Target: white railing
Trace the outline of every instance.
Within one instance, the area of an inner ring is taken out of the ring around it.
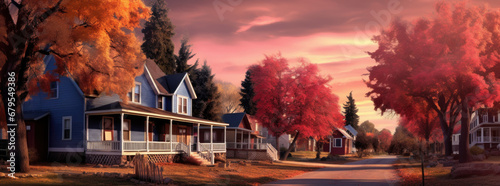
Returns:
[[[175,150],[178,151],[190,152],[190,147],[187,145],[183,143],[176,143],[178,144],[174,145]]]
[[[119,151],[121,150],[120,146],[121,146],[119,141],[88,141],[87,144],[87,149],[93,151],[91,150],[102,151]]]
[[[279,160],[279,156],[277,151],[270,143],[266,143],[267,150],[267,154],[274,160],[272,161],[276,160]]]
[[[213,143],[213,150],[216,151],[226,151],[226,144],[224,143]]]
[[[236,143],[234,142],[226,142],[226,144],[228,149],[232,149],[236,148]]]
[[[147,149],[146,141],[128,141],[124,142],[124,151],[146,151]]]
[[[224,143],[213,143],[213,151],[226,151],[226,144]],[[210,143],[201,143],[199,144],[200,148],[199,151],[202,152],[206,151],[210,152],[211,148],[210,149],[211,145]]]
[[[160,142],[150,141],[149,144],[149,150],[152,151],[169,151],[171,150],[171,146],[170,142]],[[172,144],[173,146],[175,145],[173,144]]]

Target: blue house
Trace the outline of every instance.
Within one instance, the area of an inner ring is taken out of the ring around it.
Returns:
[[[127,101],[122,100],[116,95],[95,95],[83,93],[75,80],[70,77],[60,76],[59,81],[51,82],[51,90],[48,94],[43,92],[34,96],[23,105],[23,114],[26,121],[28,133],[28,147],[42,156],[46,153],[48,160],[58,160],[76,162],[84,161],[93,164],[121,164],[132,158],[138,153],[147,154],[153,159],[171,162],[179,155],[198,156],[213,161],[215,156],[221,156],[225,158],[226,146],[225,141],[216,143],[212,142],[200,143],[198,136],[200,127],[225,129],[229,124],[192,117],[192,100],[197,98],[187,73],[169,75],[165,75],[154,62],[147,60],[144,65],[144,72],[135,78],[135,85],[128,94]],[[55,58],[49,55],[44,58],[47,72],[55,69]]]

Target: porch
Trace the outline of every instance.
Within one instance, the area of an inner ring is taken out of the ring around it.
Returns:
[[[485,126],[477,128],[476,128],[470,132],[470,139],[471,141],[470,146],[479,145],[486,149],[496,148],[496,147],[500,142],[500,126],[484,127]]]
[[[120,109],[101,108],[93,109],[86,112],[86,149],[86,154],[105,155],[134,156],[138,153],[143,154],[182,154],[201,153],[208,154],[207,158],[213,163],[214,153],[226,153],[226,145],[225,140],[219,141],[212,140],[201,143],[198,136],[200,126],[204,126],[213,130],[214,126],[221,128],[225,131],[227,124],[205,120],[184,115],[176,114],[161,110],[137,105],[130,105],[119,103],[112,107],[120,107]]]

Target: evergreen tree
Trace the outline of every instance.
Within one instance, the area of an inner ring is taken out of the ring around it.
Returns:
[[[147,22],[145,23],[145,27],[141,30],[144,35],[144,42],[141,46],[142,50],[147,57],[154,60],[155,62],[167,75],[175,73],[176,67],[175,59],[174,54],[174,45],[171,39],[175,33],[173,31],[174,27],[170,20],[167,16],[168,12],[165,1],[161,0],[156,0],[152,7],[151,16]]]
[[[193,116],[215,121],[222,121],[220,116],[221,112],[221,107],[220,96],[217,90],[217,86],[214,82],[214,76],[211,71],[211,68],[208,66],[206,60],[200,70],[199,68],[195,70],[196,78],[193,82],[193,85],[198,98],[193,100]]]
[[[242,88],[240,90],[240,94],[242,98],[240,100],[240,104],[244,109],[244,110],[247,114],[254,115],[256,112],[256,104],[253,99],[255,95],[254,91],[254,87],[251,76],[252,72],[252,70],[257,66],[253,65],[255,66],[250,66],[246,72],[245,78],[242,82],[241,84]]]
[[[344,110],[343,113],[345,117],[345,125],[351,125],[353,128],[358,129],[359,117],[357,114],[358,110],[356,106],[355,101],[352,96],[352,92],[351,91],[348,97],[347,95],[348,100],[343,106]]]
[[[193,45],[188,44],[188,39],[184,37],[181,41],[181,46],[179,50],[178,55],[175,55],[176,67],[176,73],[180,73],[187,72],[191,75],[194,74],[196,68],[198,63],[198,59],[194,65],[190,65],[189,66],[188,61],[193,58],[196,54],[193,54],[191,47]]]

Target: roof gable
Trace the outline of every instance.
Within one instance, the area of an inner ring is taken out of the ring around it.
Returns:
[[[245,115],[245,113],[233,113],[231,114],[224,114],[222,117],[222,119],[224,123],[228,123],[230,125],[227,127],[232,127],[237,128],[239,127],[241,122],[242,122]]]
[[[170,95],[175,94],[184,81],[186,83],[189,91],[191,95],[192,99],[196,99],[197,97],[188,75],[188,73],[179,73],[175,74],[167,75],[162,71],[154,61],[150,60],[146,60],[144,73],[148,79],[148,81],[154,89],[156,94],[165,95]]]

